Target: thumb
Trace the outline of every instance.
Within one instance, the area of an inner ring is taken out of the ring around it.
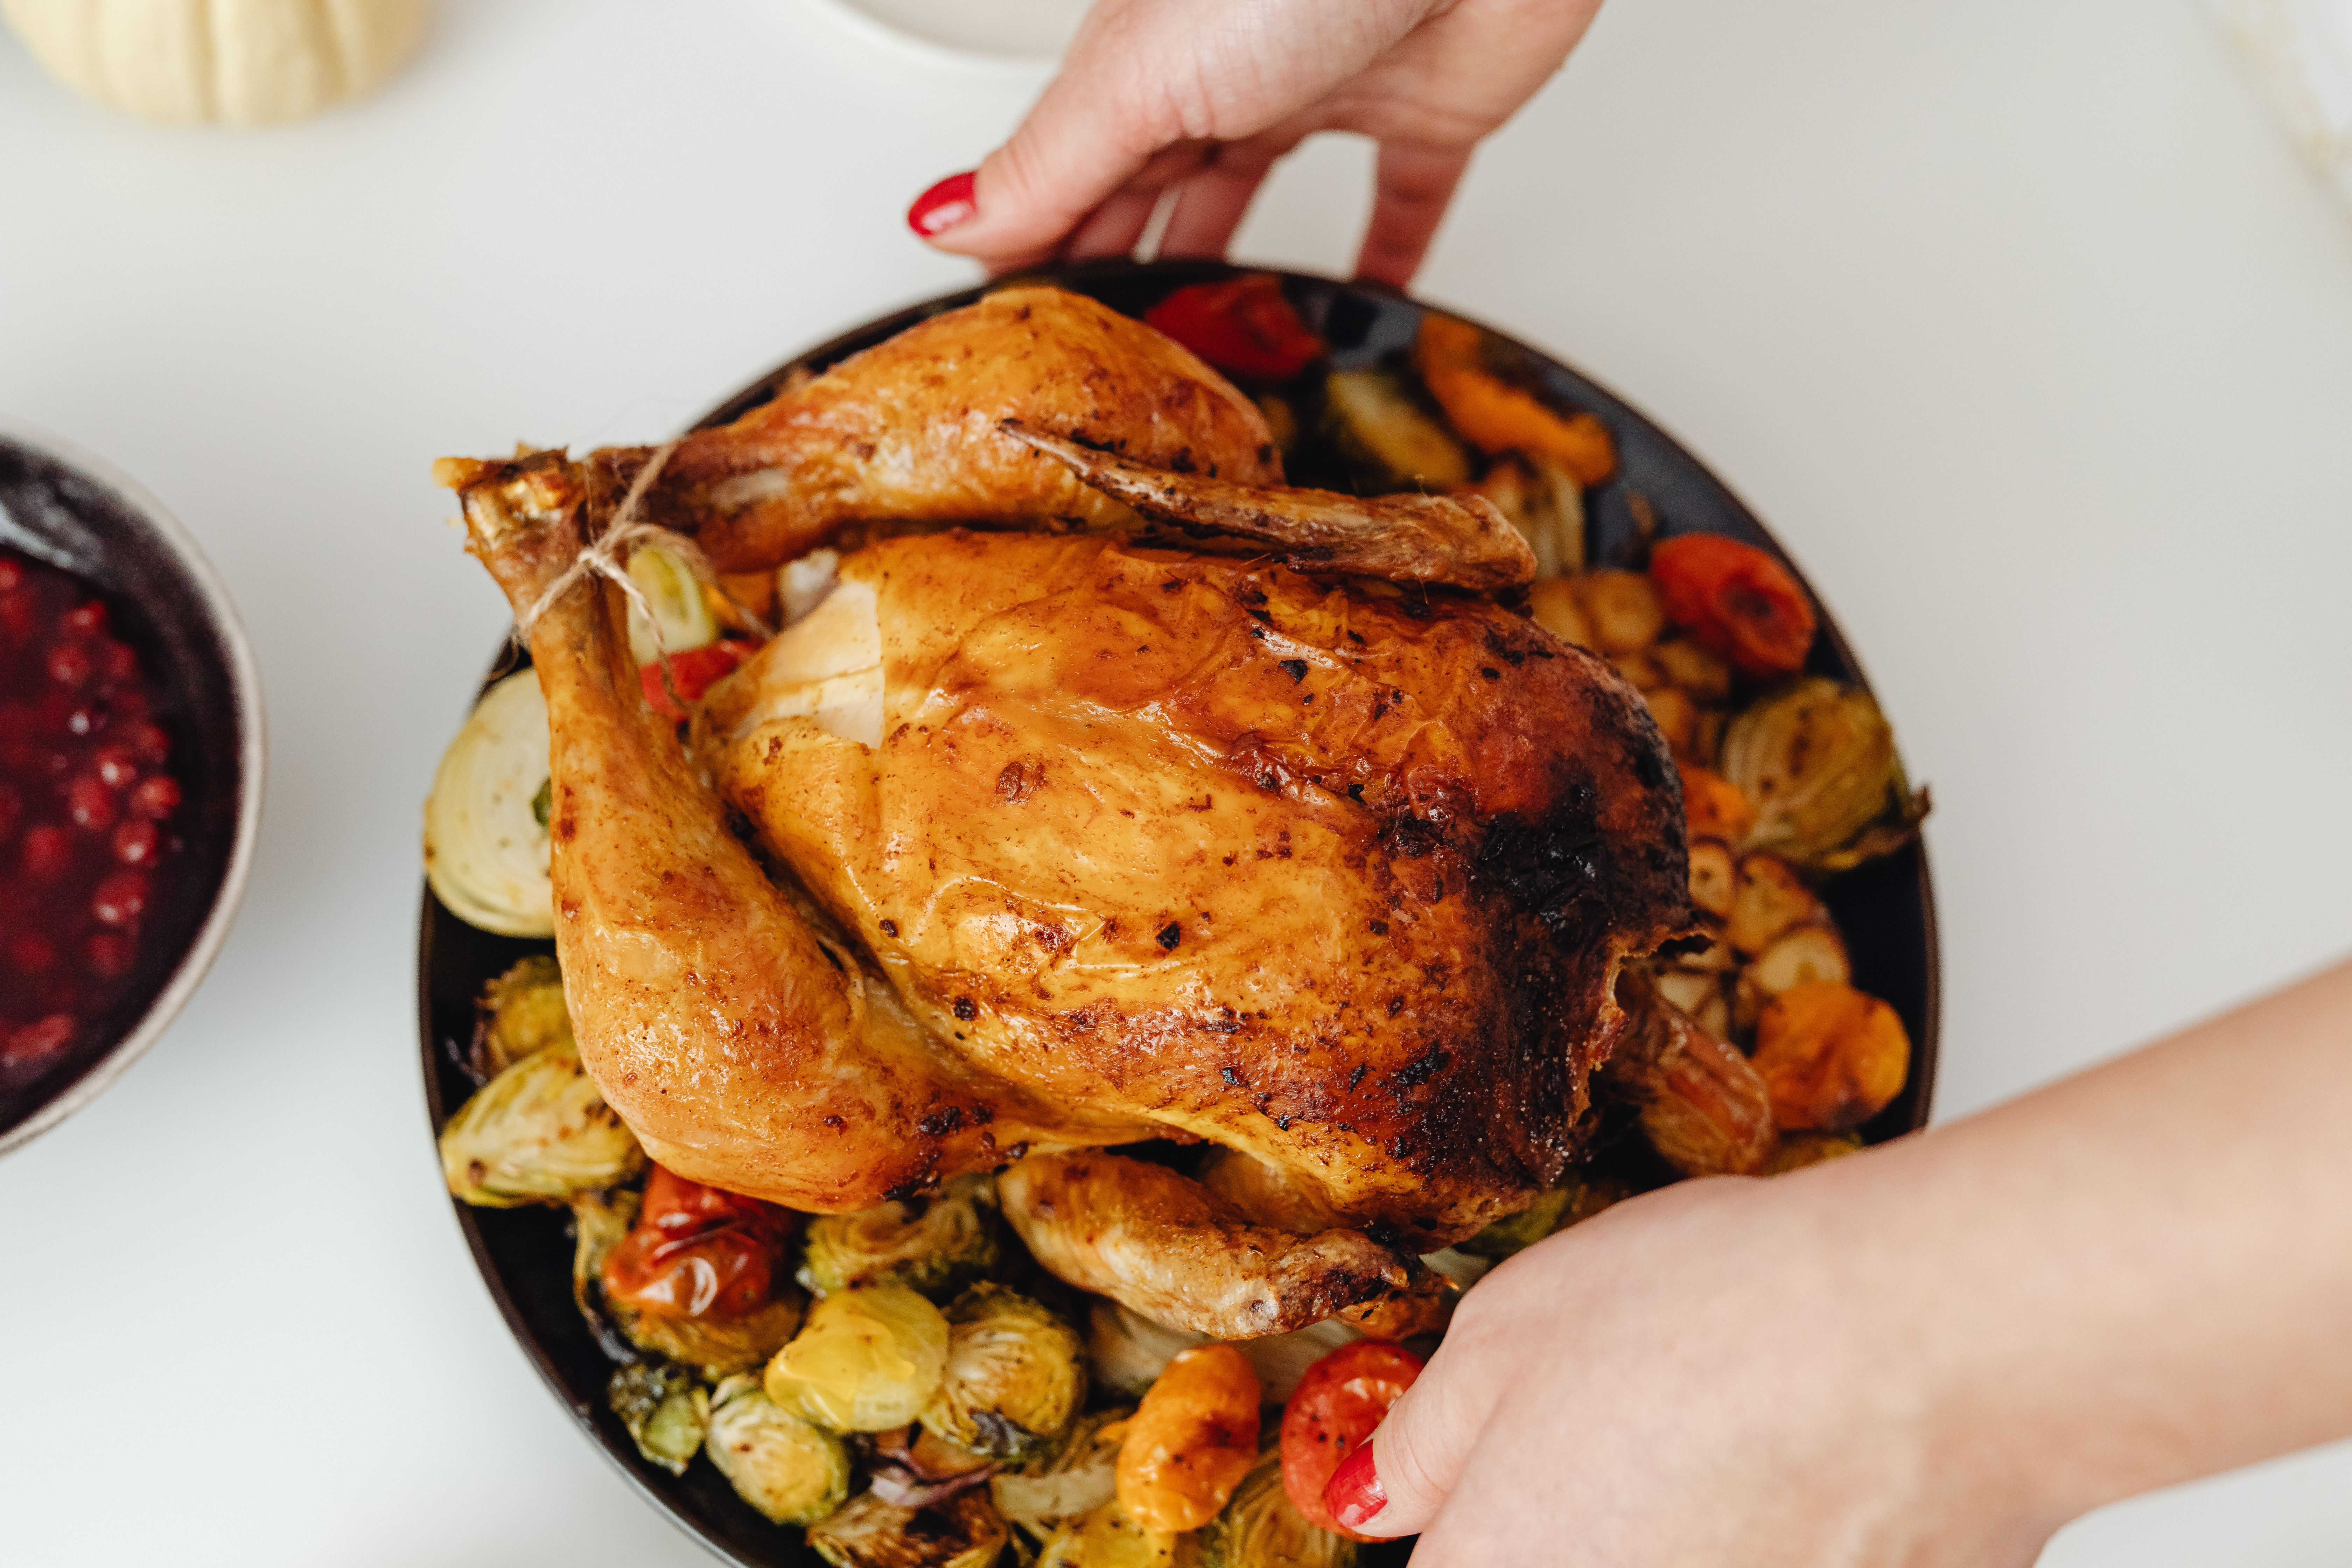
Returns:
[[[1410,1388],[1392,1405],[1372,1436],[1344,1462],[1326,1490],[1326,1503],[1336,1519],[1360,1535],[1388,1538],[1417,1533],[1432,1521],[1458,1484],[1470,1456],[1499,1397],[1501,1383],[1488,1373],[1495,1363],[1475,1342],[1459,1344],[1450,1336]]]

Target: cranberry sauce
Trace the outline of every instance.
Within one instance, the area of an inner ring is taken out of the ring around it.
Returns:
[[[157,719],[163,689],[130,646],[110,634],[108,608],[88,583],[66,572],[0,549],[0,1089],[28,1082],[58,1059],[114,1003],[139,955],[142,926],[159,876],[169,877],[181,846],[172,824],[183,794],[170,769],[170,741]]]

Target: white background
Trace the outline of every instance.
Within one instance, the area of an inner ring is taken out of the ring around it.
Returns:
[[[788,0],[449,0],[418,63],[377,99],[289,132],[220,134],[151,131],[74,99],[0,38],[0,408],[103,453],[163,497],[203,542],[246,611],[269,690],[273,774],[252,894],[211,982],[153,1054],[95,1107],[0,1167],[0,1559],[12,1563],[656,1564],[704,1559],[624,1487],[538,1384],[478,1281],[439,1189],[420,1091],[412,998],[419,802],[507,615],[426,479],[435,455],[657,437],[812,340],[971,276],[904,235],[906,202],[1009,129],[1041,75],[910,62]],[[1685,437],[1789,542],[1859,647],[1938,810],[1930,829],[1946,939],[1945,1116],[2006,1097],[2352,951],[2352,219],[2292,157],[2202,12],[2187,0],[1614,0],[1570,69],[1481,155],[1421,287],[1578,363]],[[2352,1449],[2339,1448],[2108,1510],[2062,1535],[2049,1564],[2336,1565],[2352,1559]],[[1359,146],[1316,145],[1275,180],[1241,237],[1244,257],[1337,271],[1350,260],[1369,168]]]

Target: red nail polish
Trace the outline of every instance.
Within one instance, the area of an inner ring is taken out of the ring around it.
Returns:
[[[1368,1439],[1349,1455],[1328,1482],[1324,1497],[1325,1506],[1341,1525],[1353,1531],[1382,1511],[1388,1499],[1375,1471],[1373,1446]]]
[[[976,213],[975,172],[964,172],[947,176],[925,191],[909,208],[906,218],[912,231],[928,240],[970,219]]]

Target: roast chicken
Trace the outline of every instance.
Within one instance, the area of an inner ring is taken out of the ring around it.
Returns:
[[[444,463],[479,554],[523,616],[551,716],[556,939],[583,1061],[656,1161],[688,1177],[807,1211],[845,1212],[997,1169],[1007,1215],[1048,1268],[1162,1320],[1228,1337],[1278,1331],[1417,1289],[1416,1256],[1465,1237],[1554,1185],[1590,1132],[1592,1079],[1621,1029],[1619,968],[1692,929],[1676,773],[1640,699],[1610,668],[1486,595],[1532,575],[1526,542],[1482,501],[1370,501],[1282,487],[1277,455],[1253,405],[1177,344],[1079,296],[1018,289],[935,319],[676,448]],[[692,539],[725,571],[769,566],[858,530],[829,598],[712,691],[685,731],[646,701],[613,585],[566,573],[622,508]],[[1105,1148],[1155,1140],[1223,1146],[1206,1179]]]

